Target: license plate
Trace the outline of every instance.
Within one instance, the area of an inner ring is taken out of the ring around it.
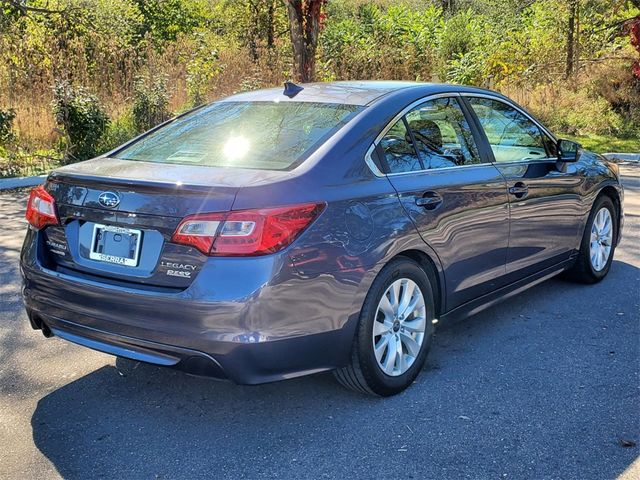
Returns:
[[[127,266],[137,266],[139,254],[142,231],[138,230],[109,225],[95,224],[90,252],[90,259],[105,262]]]

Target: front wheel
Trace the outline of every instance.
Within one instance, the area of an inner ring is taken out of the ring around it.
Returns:
[[[399,393],[410,385],[418,375],[424,364],[433,336],[433,320],[435,315],[433,289],[425,272],[417,263],[407,258],[397,258],[384,267],[373,283],[362,308],[352,351],[351,361],[349,365],[334,372],[339,382],[346,387],[360,392],[383,396],[389,396]]]
[[[609,196],[601,196],[595,202],[587,222],[577,260],[573,266],[566,272],[566,276],[572,280],[583,283],[596,283],[603,279],[609,272],[613,258],[618,229],[616,208]]]

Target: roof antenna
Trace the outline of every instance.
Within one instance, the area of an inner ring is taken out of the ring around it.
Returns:
[[[304,89],[304,87],[297,85],[296,84],[292,82],[288,81],[284,82],[284,90],[283,94],[289,98],[293,98],[294,97]]]

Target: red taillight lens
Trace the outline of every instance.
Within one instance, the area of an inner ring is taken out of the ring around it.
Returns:
[[[251,256],[264,255],[276,252],[291,244],[319,215],[325,207],[324,203],[314,204],[231,212],[224,214],[198,214],[187,217],[181,222],[172,238],[172,242],[193,246],[203,253],[214,256]]]
[[[31,191],[28,201],[26,213],[25,217],[31,226],[37,230],[41,229],[48,225],[55,225],[59,224],[58,218],[56,212],[54,198],[45,190],[43,186],[39,186]]]

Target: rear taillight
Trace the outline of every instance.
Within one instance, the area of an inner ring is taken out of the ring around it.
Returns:
[[[180,223],[172,237],[172,242],[192,246],[208,256],[253,256],[270,254],[279,251],[289,245],[318,217],[325,207],[325,203],[313,203],[313,204],[209,214],[199,214],[188,216]]]
[[[57,217],[54,198],[45,190],[43,186],[39,186],[31,191],[28,201],[26,213],[25,217],[29,223],[34,229],[38,230],[48,225],[55,225],[59,224],[58,217]]]

